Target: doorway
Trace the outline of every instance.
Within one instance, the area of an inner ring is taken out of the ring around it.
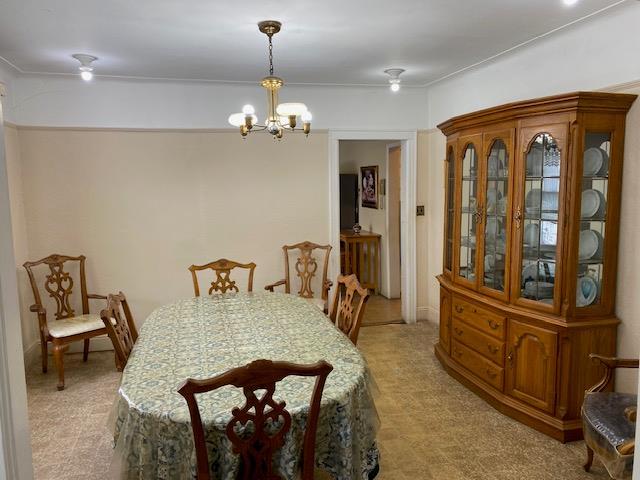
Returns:
[[[414,323],[416,319],[415,213],[415,171],[416,167],[415,146],[415,132],[342,132],[330,132],[330,231],[333,247],[341,254],[333,256],[331,263],[332,276],[341,273],[356,273],[360,281],[369,289],[372,296],[368,303],[363,325],[391,323]],[[359,246],[351,247],[346,245],[350,237],[359,237],[353,240]],[[354,233],[354,223],[362,229],[359,235]],[[377,266],[366,266],[377,262]]]

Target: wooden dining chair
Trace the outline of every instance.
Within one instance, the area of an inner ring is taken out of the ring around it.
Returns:
[[[37,261],[27,261],[23,265],[27,272],[34,297],[34,303],[29,310],[37,314],[40,336],[42,364],[43,373],[48,372],[48,344],[52,342],[54,359],[58,373],[57,390],[64,390],[64,353],[68,348],[70,343],[84,340],[83,361],[88,361],[90,339],[106,333],[104,325],[99,315],[90,313],[89,304],[89,299],[106,300],[106,296],[87,293],[85,266],[86,257],[82,255],[76,257],[57,254],[53,254]],[[55,302],[56,310],[54,321],[49,321],[38,284],[37,274],[40,278],[41,271],[44,271],[44,290]],[[78,269],[78,274],[80,285],[80,296],[82,313],[78,314],[73,305],[75,283],[71,271],[74,267]]]
[[[285,437],[291,426],[292,419],[284,404],[273,399],[276,383],[289,376],[317,377],[311,397],[310,406],[303,440],[302,455],[302,480],[313,480],[315,465],[315,441],[322,394],[327,377],[333,369],[332,365],[323,360],[311,365],[302,365],[286,362],[276,362],[268,360],[256,360],[244,366],[235,368],[209,379],[186,379],[177,390],[186,400],[190,414],[196,454],[198,480],[210,480],[210,471],[204,429],[195,395],[231,385],[242,389],[246,400],[244,406],[232,408],[232,417],[226,427],[226,434],[233,446],[233,452],[240,455],[240,472],[236,478],[243,480],[263,479],[273,480],[281,478],[273,472],[273,456],[284,444]],[[243,430],[249,423],[253,423],[253,431],[245,435],[239,434],[238,429]],[[281,422],[280,429],[273,433],[273,426]],[[257,390],[265,391],[261,397]]]
[[[273,292],[275,287],[284,286],[285,293],[291,293],[292,289],[292,272],[290,260],[292,253],[296,259],[293,269],[295,270],[295,274],[299,279],[299,288],[296,295],[307,299],[322,311],[328,313],[328,296],[332,283],[327,277],[330,253],[332,248],[330,245],[320,245],[309,241],[305,241],[292,245],[283,245],[283,249],[285,260],[285,278],[272,284],[265,286],[265,290]],[[320,252],[320,260],[322,263],[322,268],[320,280],[320,291],[318,297],[313,289],[313,282],[319,268],[318,261],[313,253]]]
[[[215,292],[224,293],[228,291],[234,291],[238,293],[239,289],[235,281],[230,278],[231,271],[235,268],[248,269],[249,271],[247,291],[252,293],[254,271],[257,265],[253,262],[245,264],[240,263],[230,260],[224,259],[220,259],[204,265],[192,265],[188,268],[192,276],[194,290],[196,298],[200,296],[200,292],[197,274],[196,272],[209,269],[214,270],[216,277],[212,282],[208,292],[209,296]]]
[[[123,370],[128,360],[129,356],[138,337],[137,329],[127,301],[123,291],[116,294],[109,294],[107,297],[107,307],[101,311],[100,315],[107,331],[108,335],[112,342],[115,351],[116,365],[119,371]]]
[[[368,289],[362,287],[359,282],[355,273],[347,276],[339,275],[337,279],[336,286],[332,308],[329,316],[333,323],[356,345],[359,332],[365,310],[365,307],[370,295]]]

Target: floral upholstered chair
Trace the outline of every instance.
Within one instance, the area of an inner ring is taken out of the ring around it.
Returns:
[[[45,374],[48,369],[48,344],[52,343],[54,360],[58,371],[58,390],[64,390],[64,352],[68,349],[69,344],[80,340],[84,341],[84,350],[83,361],[87,362],[90,338],[108,333],[99,315],[90,313],[89,300],[94,299],[106,301],[106,296],[87,293],[85,266],[86,257],[82,255],[76,257],[54,254],[37,261],[24,263],[24,267],[27,271],[34,297],[34,304],[30,307],[31,311],[37,314],[41,341],[42,370]],[[54,318],[48,317],[44,301],[48,299],[42,296],[38,285],[41,274],[40,270],[44,270],[43,287],[45,293],[54,301],[48,302],[55,305]],[[79,280],[81,312],[77,312],[73,305],[75,284],[71,270],[75,267]]]
[[[594,454],[602,462],[612,479],[630,479],[632,475],[635,444],[635,432],[637,395],[605,391],[610,384],[613,377],[613,373],[616,368],[638,368],[639,361],[635,360],[612,358],[591,354],[590,358],[602,364],[605,368],[605,375],[600,381],[586,392],[582,408],[582,416],[584,437],[587,448],[587,461],[583,468],[588,472],[592,465]]]

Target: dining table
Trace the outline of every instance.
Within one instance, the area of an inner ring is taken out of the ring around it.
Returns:
[[[322,359],[333,365],[323,392],[316,441],[316,467],[324,470],[336,480],[373,479],[379,470],[376,439],[379,423],[374,401],[375,385],[365,358],[344,334],[337,329],[329,319],[306,299],[291,294],[264,292],[221,294],[184,299],[157,308],[144,322],[125,368],[109,422],[113,435],[114,453],[109,472],[115,479],[196,479],[196,456],[189,413],[185,400],[176,391],[186,378],[209,378],[258,359],[309,364]],[[235,480],[239,469],[239,458],[225,432],[233,408],[245,404],[242,389],[229,386],[196,396],[204,427],[212,479]],[[285,402],[292,419],[292,425],[274,459],[275,472],[285,480],[299,478],[303,435],[314,378],[288,377],[276,384],[275,399]]]

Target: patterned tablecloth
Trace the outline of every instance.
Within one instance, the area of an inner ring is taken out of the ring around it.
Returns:
[[[229,294],[188,299],[158,308],[145,322],[125,370],[110,422],[113,429],[115,449],[111,472],[117,478],[174,480],[195,478],[195,452],[186,401],[176,392],[179,385],[186,377],[207,378],[259,358],[306,363],[325,359],[334,366],[324,389],[317,435],[316,463],[339,480],[366,478],[377,468],[378,460],[375,438],[379,423],[372,396],[372,381],[364,358],[345,336],[318,310],[304,299],[291,295],[264,292]],[[238,461],[224,432],[233,407],[242,405],[244,398],[240,389],[226,387],[197,397],[205,427],[213,479],[233,480],[238,470]],[[284,479],[294,479],[298,473],[303,431],[314,379],[290,377],[277,384],[275,399],[285,400],[293,419],[292,427],[277,458],[279,473]]]

